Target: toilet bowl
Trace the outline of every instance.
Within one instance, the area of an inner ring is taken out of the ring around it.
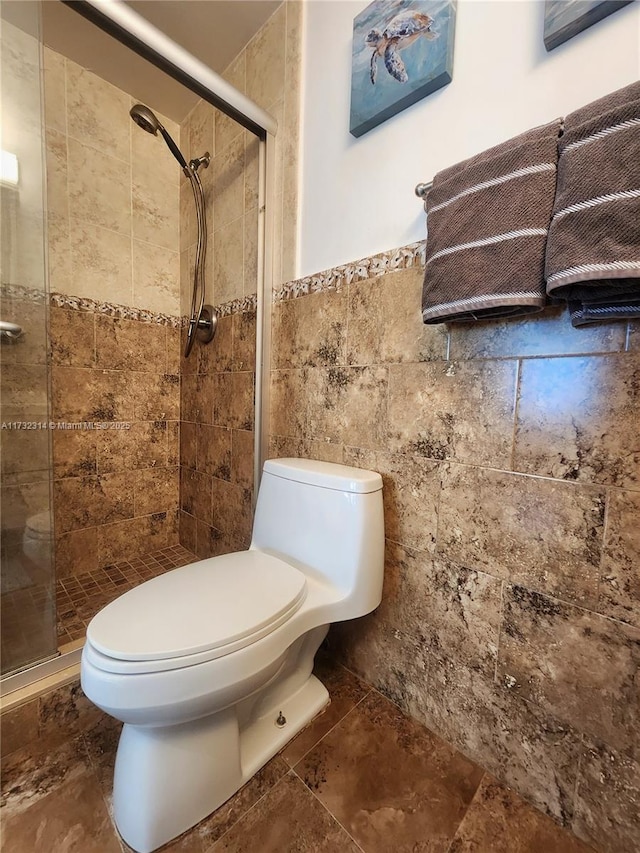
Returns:
[[[93,703],[124,723],[114,773],[114,817],[122,837],[137,853],[149,853],[196,824],[227,800],[329,702],[327,690],[312,673],[314,656],[331,622],[359,617],[377,608],[382,594],[384,539],[381,477],[373,472],[309,460],[283,459],[265,461],[249,551],[202,560],[157,577],[124,594],[94,617],[89,626],[81,664],[82,689]]]
[[[51,516],[49,510],[29,517],[26,522],[23,535],[23,552],[36,566],[45,571],[50,571],[52,563],[53,545],[53,538]]]

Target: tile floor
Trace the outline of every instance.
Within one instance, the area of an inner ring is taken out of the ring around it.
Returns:
[[[118,563],[86,573],[56,580],[57,631],[59,647],[78,639],[83,639],[89,622],[97,612],[121,594],[147,580],[174,568],[185,565],[198,559],[195,555],[180,545],[175,545],[131,560]]]
[[[3,590],[0,600],[0,611],[3,629],[0,647],[3,671],[8,673],[29,663],[50,657],[57,637],[57,648],[64,651],[67,644],[84,639],[89,621],[103,607],[122,593],[153,577],[196,560],[196,556],[182,546],[176,545],[130,560],[78,575],[57,579],[55,584],[56,612],[52,606],[52,583],[50,578],[36,577],[36,581],[30,580],[33,570],[25,574],[26,582],[14,589]]]
[[[331,692],[332,704],[228,802],[189,832],[162,848],[163,853],[392,853],[593,853],[593,849],[580,842],[462,755],[343,668],[321,658],[315,670]],[[9,755],[2,764],[3,848],[14,853],[128,853],[129,849],[118,836],[110,819],[110,795],[118,727],[106,717],[82,736],[38,758],[21,749]]]

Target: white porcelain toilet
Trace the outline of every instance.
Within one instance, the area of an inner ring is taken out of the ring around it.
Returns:
[[[53,538],[51,514],[48,510],[27,518],[23,535],[23,553],[39,568],[47,572],[51,572],[53,548]]]
[[[114,820],[123,838],[137,853],[149,853],[197,823],[227,800],[328,703],[328,692],[312,673],[314,656],[331,622],[352,619],[373,611],[381,601],[384,558],[384,533],[381,476],[375,472],[298,458],[265,461],[249,550],[203,560],[145,582],[108,605],[89,623],[81,668],[82,687],[87,697],[105,712],[124,722],[117,754],[114,783]]]

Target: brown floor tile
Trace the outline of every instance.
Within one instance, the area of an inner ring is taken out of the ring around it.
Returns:
[[[593,853],[593,849],[570,834],[551,819],[529,805],[510,789],[504,786],[488,774],[485,774],[477,793],[447,853]]]
[[[22,812],[5,818],[3,822],[3,846],[15,853],[106,853],[121,853],[121,848],[113,828],[99,784],[91,772],[85,771],[62,782],[56,790],[38,800]]]
[[[290,773],[268,793],[225,835],[210,848],[206,853],[257,853],[311,853],[359,853],[360,849],[337,822],[305,787],[294,773]]]
[[[479,785],[483,771],[460,753],[406,715],[377,693],[371,693],[295,767],[295,771],[367,853],[433,853],[446,851]]]
[[[292,767],[311,749],[365,697],[371,688],[343,667],[333,662],[324,655],[319,655],[314,667],[314,673],[329,691],[331,704],[291,741],[281,753],[282,758]]]

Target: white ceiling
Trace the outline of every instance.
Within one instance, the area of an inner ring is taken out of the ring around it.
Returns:
[[[43,4],[43,38],[46,45],[81,65],[177,122],[185,117],[198,98],[163,72],[105,33],[58,0],[46,0]],[[128,0],[128,5],[216,72],[221,73],[242,49],[279,5],[279,0]]]

